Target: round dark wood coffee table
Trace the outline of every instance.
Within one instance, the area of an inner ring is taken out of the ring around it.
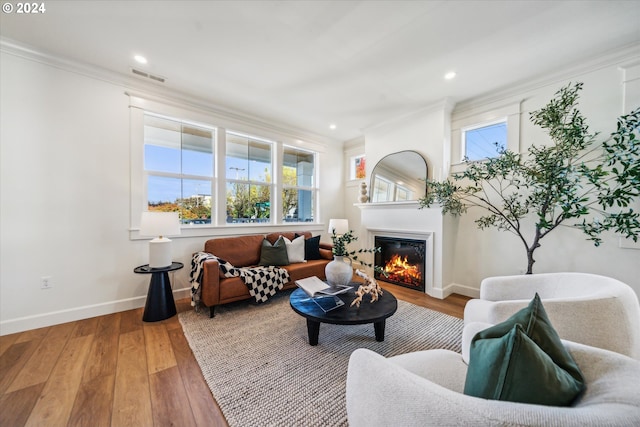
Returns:
[[[376,341],[384,341],[386,319],[395,313],[397,309],[397,298],[386,289],[378,301],[371,303],[369,297],[365,296],[359,308],[349,306],[355,298],[355,291],[360,284],[353,284],[353,288],[346,293],[337,296],[344,301],[344,305],[326,313],[314,302],[307,295],[302,289],[298,288],[290,295],[290,305],[295,312],[306,318],[309,341],[310,345],[314,346],[318,344],[319,329],[321,323],[344,325],[374,324],[375,335]]]

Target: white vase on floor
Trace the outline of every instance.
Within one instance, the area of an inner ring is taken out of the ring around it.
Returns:
[[[349,257],[343,256],[334,256],[334,261],[329,262],[325,268],[325,274],[328,282],[332,285],[347,285],[351,282],[353,275],[352,261]],[[348,264],[343,260],[348,260]]]

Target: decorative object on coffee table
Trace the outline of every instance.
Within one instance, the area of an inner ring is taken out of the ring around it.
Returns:
[[[387,291],[380,299],[378,304],[363,306],[357,310],[349,310],[347,306],[357,297],[353,288],[347,292],[335,296],[344,302],[344,306],[325,312],[300,288],[294,291],[290,297],[290,304],[293,310],[306,319],[309,344],[313,346],[317,345],[320,327],[320,323],[339,325],[349,325],[374,324],[375,338],[379,342],[384,341],[386,319],[396,312],[398,304],[394,295]]]
[[[375,279],[370,277],[365,273],[357,268],[355,274],[364,279],[365,283],[359,286],[355,293],[356,297],[351,303],[351,306],[356,305],[357,308],[359,308],[364,296],[369,293],[371,297],[370,303],[376,302],[379,298],[379,297],[383,295],[383,291]]]
[[[346,285],[351,281],[353,274],[352,261],[356,260],[366,266],[372,267],[374,265],[358,259],[358,254],[379,252],[380,248],[364,249],[349,251],[346,245],[358,239],[348,227],[348,220],[344,219],[330,219],[328,232],[331,233],[333,245],[332,252],[335,258],[325,268],[325,274],[328,282],[333,285]],[[345,263],[345,259],[349,260],[349,264]]]

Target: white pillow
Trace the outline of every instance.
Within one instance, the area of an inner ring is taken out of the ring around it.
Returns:
[[[291,263],[305,262],[305,240],[304,236],[300,236],[292,241],[283,236],[281,236],[284,240],[289,261]]]

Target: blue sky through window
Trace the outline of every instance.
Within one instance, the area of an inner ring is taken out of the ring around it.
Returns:
[[[507,145],[507,125],[505,121],[498,123],[464,131],[465,139],[465,155],[469,161],[473,161],[496,157],[498,154],[495,144],[496,142],[503,150]]]

